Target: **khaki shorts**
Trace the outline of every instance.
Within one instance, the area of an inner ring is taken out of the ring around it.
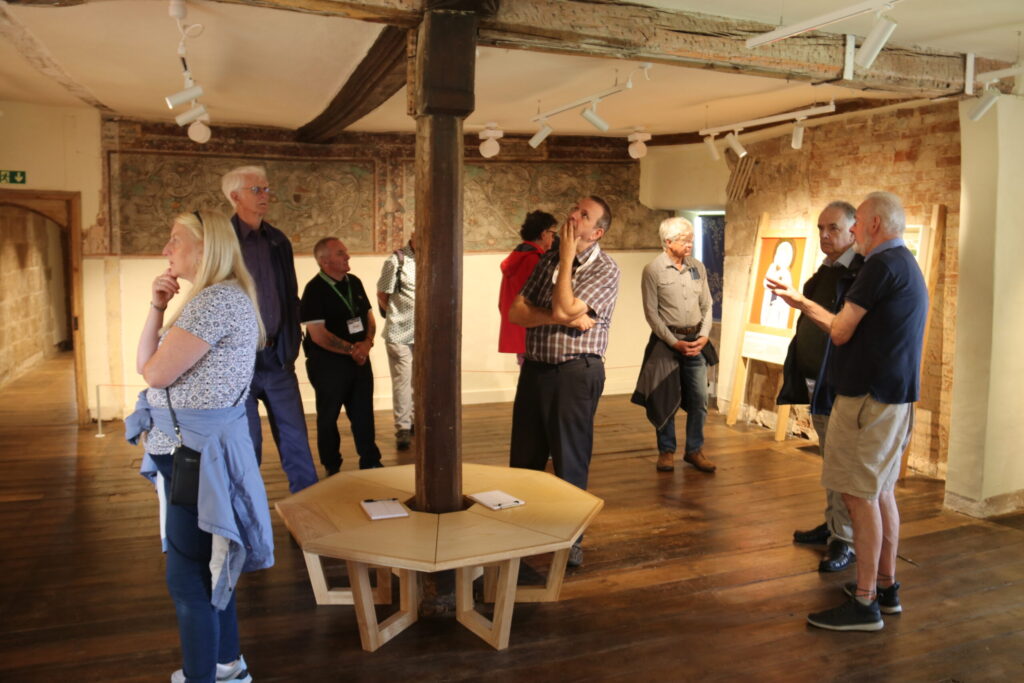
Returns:
[[[857,397],[837,396],[829,420],[821,483],[825,488],[869,500],[876,500],[880,493],[893,488],[898,477],[902,455],[909,443],[913,424],[913,404],[887,404],[876,401],[869,394]]]

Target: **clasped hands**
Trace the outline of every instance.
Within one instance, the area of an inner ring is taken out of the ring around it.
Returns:
[[[693,341],[679,340],[674,344],[673,348],[685,356],[692,357],[700,355],[703,348],[708,343],[708,337],[702,336]]]
[[[350,352],[350,354],[357,365],[363,365],[367,362],[372,344],[366,340],[353,343]]]

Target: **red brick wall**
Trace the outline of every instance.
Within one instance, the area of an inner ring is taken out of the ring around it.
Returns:
[[[932,294],[931,320],[910,468],[928,475],[944,477],[948,446],[958,274],[957,254],[960,193],[960,140],[957,102],[949,102],[922,107],[854,115],[839,121],[807,129],[802,150],[791,150],[789,134],[745,146],[757,162],[746,198],[729,202],[727,211],[725,279],[734,298],[744,296],[759,216],[767,212],[772,222],[804,221],[813,226],[821,209],[831,200],[843,199],[857,205],[867,193],[877,190],[891,191],[903,199],[908,224],[930,225],[934,204],[946,205],[947,216],[937,288]],[[747,387],[746,417],[773,425],[774,397],[778,369],[754,361]],[[795,411],[797,431],[810,431],[805,411]]]

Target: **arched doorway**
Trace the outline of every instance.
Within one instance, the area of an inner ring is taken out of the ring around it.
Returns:
[[[80,193],[63,191],[17,190],[0,190],[0,208],[12,207],[17,210],[8,213],[8,220],[18,221],[19,213],[24,221],[33,220],[32,216],[41,216],[60,228],[59,248],[61,264],[51,263],[50,268],[59,268],[56,281],[63,281],[63,300],[53,307],[62,320],[56,321],[55,327],[66,326],[74,356],[76,409],[79,424],[86,424],[89,420],[86,398],[84,341],[80,323],[82,312]],[[50,248],[51,253],[56,253],[58,248]],[[52,260],[57,261],[58,257],[54,256]]]

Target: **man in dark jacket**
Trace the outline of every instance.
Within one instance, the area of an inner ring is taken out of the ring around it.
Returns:
[[[267,338],[266,346],[257,353],[255,372],[246,403],[250,432],[257,459],[261,461],[262,433],[257,401],[263,400],[291,493],[295,493],[318,481],[310,450],[304,412],[294,367],[300,343],[299,303],[292,247],[285,234],[262,219],[269,209],[270,190],[265,169],[258,166],[242,166],[229,171],[222,177],[222,191],[235,209],[232,220],[246,265],[256,284],[259,307]]]
[[[811,404],[812,421],[819,438],[819,450],[823,455],[832,400],[832,393],[824,380],[823,368],[829,337],[806,316],[801,315],[784,364],[784,383],[776,402],[780,404]],[[845,201],[833,201],[823,210],[818,219],[819,245],[825,257],[821,267],[803,286],[803,295],[830,311],[836,311],[839,289],[845,289],[856,270],[864,260],[853,251],[854,240],[851,229],[855,221],[855,208]],[[854,560],[852,522],[841,495],[835,491],[826,490],[825,523],[807,531],[794,531],[794,542],[816,545],[827,545],[827,552],[818,565],[821,572],[836,572],[847,568]]]

